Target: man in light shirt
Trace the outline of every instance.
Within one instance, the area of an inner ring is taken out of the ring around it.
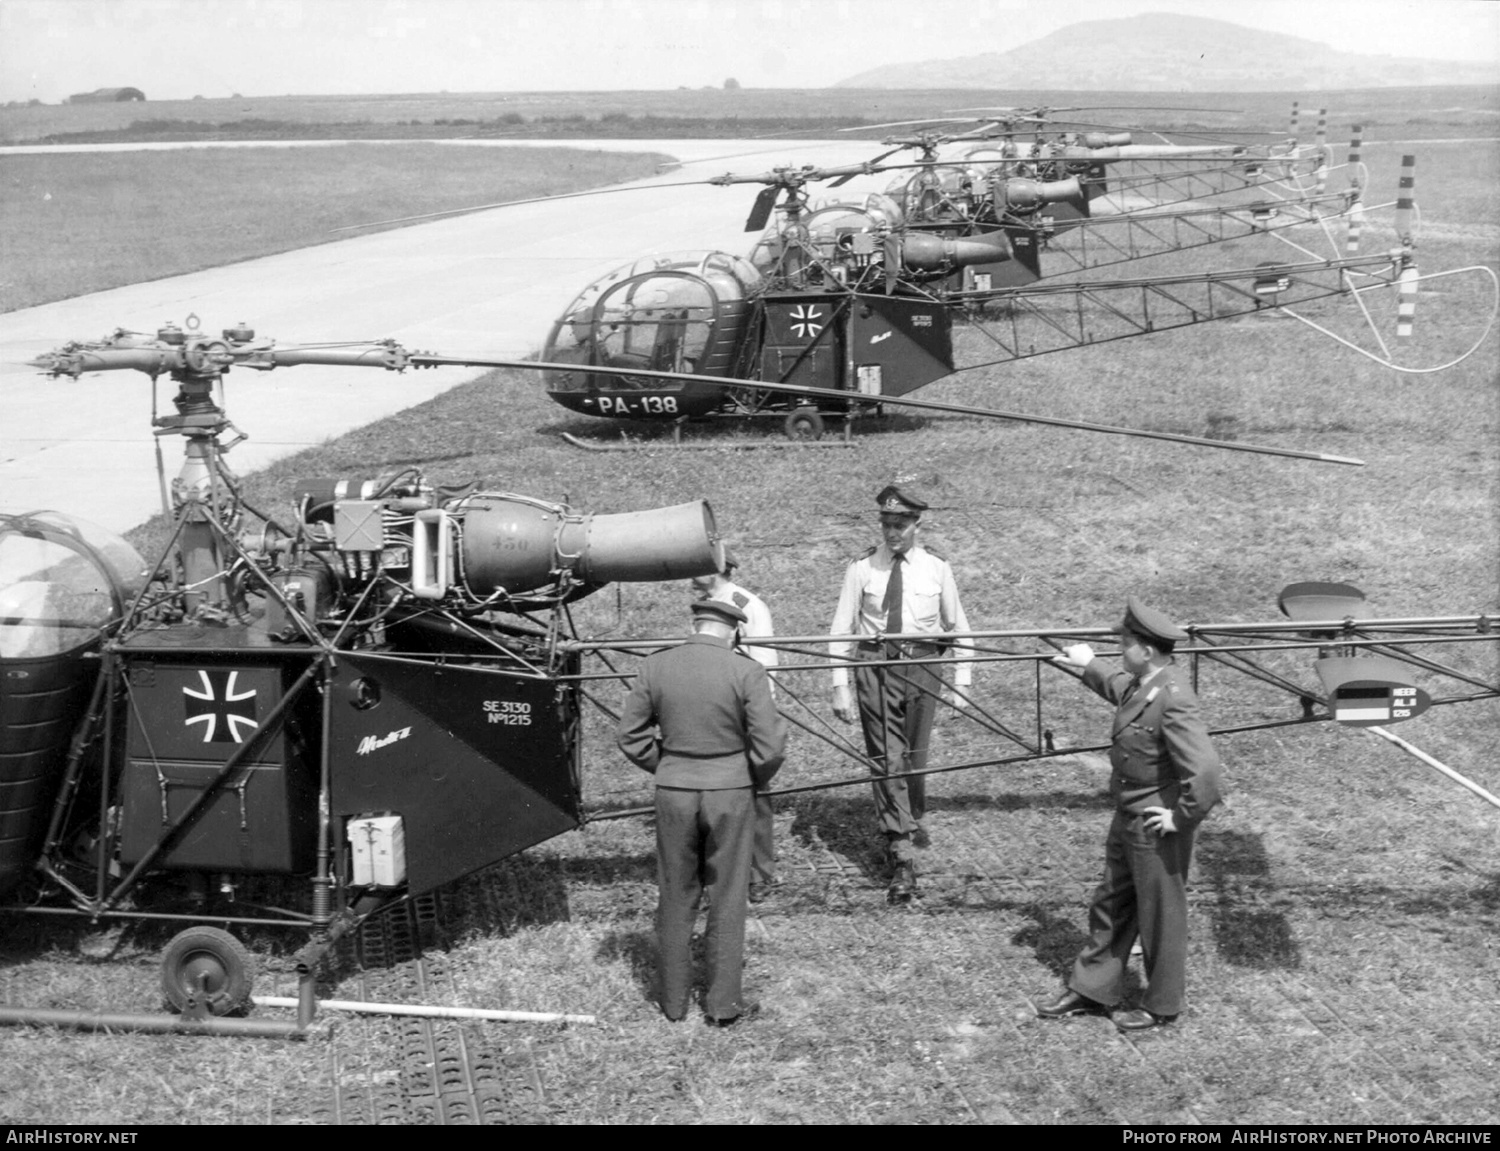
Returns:
[[[916,892],[914,842],[925,813],[925,777],[921,775],[889,776],[925,770],[936,704],[946,686],[936,665],[894,661],[935,659],[954,649],[959,657],[952,700],[955,707],[966,707],[973,652],[969,641],[926,640],[924,636],[969,629],[949,563],[916,542],[919,519],[929,505],[909,489],[888,485],[877,494],[883,542],[849,564],[830,634],[857,638],[830,644],[831,656],[840,663],[833,670],[833,709],[845,723],[853,720],[856,700],[867,751],[876,780],[874,786],[877,814],[887,841],[892,870],[888,895],[892,902],[908,902]],[[852,665],[855,691],[852,698],[849,681]]]

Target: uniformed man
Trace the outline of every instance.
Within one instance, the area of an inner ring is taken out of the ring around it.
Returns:
[[[1173,1023],[1184,1005],[1187,932],[1187,883],[1195,829],[1220,799],[1220,762],[1193,692],[1173,663],[1173,648],[1188,636],[1163,613],[1130,598],[1123,621],[1114,629],[1120,636],[1123,670],[1110,673],[1086,643],[1068,647],[1056,663],[1082,670],[1084,684],[1117,706],[1112,728],[1110,790],[1116,809],[1106,840],[1105,876],[1095,893],[1089,916],[1090,938],[1076,960],[1065,995],[1037,1011],[1044,1017],[1110,1012],[1121,1000],[1124,973],[1134,944],[1139,937],[1148,984],[1139,1008],[1113,1016],[1122,1031],[1141,1031]]]
[[[784,757],[785,726],[772,701],[768,676],[761,664],[729,648],[736,630],[747,622],[745,613],[732,604],[709,600],[692,603],[694,634],[681,645],[656,652],[644,661],[621,715],[617,745],[632,763],[655,775],[659,894],[657,917],[661,1010],[673,1022],[686,1017],[692,988],[691,935],[704,885],[713,885],[705,941],[707,988],[703,1003],[707,1022],[726,1027],[754,1009],[743,1000],[742,984],[746,902],[754,818],[753,790],[767,786]]]
[[[770,672],[779,664],[778,649],[763,645],[745,645],[743,637],[774,637],[774,628],[770,611],[762,599],[732,581],[733,574],[739,565],[734,553],[727,546],[724,551],[724,568],[719,572],[692,578],[691,584],[699,599],[711,599],[733,604],[746,614],[746,623],[736,636],[734,647],[754,659]],[[753,904],[763,903],[777,884],[773,802],[769,797],[758,791],[755,798],[756,816],[748,899]],[[776,685],[772,678],[773,699]]]
[[[860,721],[873,772],[879,777],[925,769],[936,704],[944,690],[944,682],[935,665],[889,663],[893,660],[933,659],[955,648],[959,656],[952,699],[954,707],[966,707],[971,674],[972,645],[965,639],[952,644],[921,638],[937,633],[969,630],[948,561],[916,543],[919,520],[929,505],[910,489],[887,485],[876,496],[883,541],[848,566],[830,634],[857,636],[857,642],[833,642],[833,712],[847,723],[855,715],[849,685],[851,659]],[[892,871],[888,895],[892,902],[909,901],[917,890],[913,840],[925,815],[925,776],[877,778],[874,785],[877,814],[887,842]]]

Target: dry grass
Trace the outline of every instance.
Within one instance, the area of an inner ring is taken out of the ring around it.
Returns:
[[[1039,1021],[1029,1001],[1054,993],[1081,939],[1108,813],[1097,760],[1083,756],[938,776],[931,783],[932,841],[921,862],[925,897],[912,909],[887,908],[871,805],[863,787],[783,799],[777,820],[785,885],[754,915],[747,976],[766,1013],[733,1032],[665,1023],[650,1002],[654,892],[651,830],[643,820],[594,823],[472,877],[446,895],[452,981],[440,997],[468,1005],[597,1013],[600,1027],[486,1025],[475,1032],[497,1051],[530,1054],[547,1094],[542,1116],[559,1122],[1078,1123],[1494,1123],[1500,1000],[1500,846],[1495,810],[1370,735],[1326,726],[1221,737],[1231,797],[1202,831],[1194,893],[1189,1012],[1175,1029],[1127,1041],[1102,1020]],[[597,433],[601,425],[551,407],[529,377],[500,373],[253,478],[251,500],[280,508],[293,477],[367,473],[421,459],[437,482],[470,481],[611,512],[708,496],[784,635],[825,630],[843,562],[873,538],[872,493],[892,476],[912,476],[935,496],[931,531],[953,563],[975,626],[1107,625],[1131,592],[1195,621],[1273,618],[1276,590],[1295,579],[1350,580],[1383,612],[1440,614],[1500,610],[1499,413],[1494,336],[1481,356],[1439,377],[1396,378],[1307,336],[1296,325],[1273,323],[1205,326],[937,384],[922,395],[1328,450],[1370,461],[1356,470],[948,417],[872,420],[851,452],[587,454],[561,445],[557,432]],[[0,1052],[0,1117],[44,1121],[315,1121],[332,1089],[331,1053],[358,1054],[371,1078],[391,1069],[379,1023],[341,1023],[303,1045],[13,1032]],[[158,932],[127,934],[109,963],[81,958],[77,930],[25,921],[6,934],[0,989],[10,1003],[152,1008]],[[1434,710],[1398,732],[1498,792],[1493,750],[1500,709],[1492,703]],[[657,636],[683,628],[682,586],[637,585],[585,600],[576,614],[585,632]],[[586,730],[586,798],[597,808],[644,802],[648,783],[612,752],[608,721],[593,715]],[[1426,216],[1461,235],[1423,245],[1428,267],[1495,260],[1494,237],[1434,193]],[[1062,682],[1049,692],[1046,719],[1066,746],[1101,740],[1108,708]],[[1215,723],[1295,715],[1295,705],[1210,673],[1204,693]],[[994,756],[997,741],[966,722],[942,720],[935,743],[944,763]],[[833,778],[848,771],[824,746],[798,736],[785,782]],[[1024,683],[987,669],[977,679],[986,706],[1024,724]],[[288,984],[286,940],[254,939],[274,983]],[[804,693],[823,710],[823,675],[807,674]],[[1473,659],[1493,682],[1500,666],[1492,650]]]

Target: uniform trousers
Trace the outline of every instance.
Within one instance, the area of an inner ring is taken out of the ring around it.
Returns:
[[[757,793],[755,797],[755,825],[754,829],[751,872],[751,882],[763,884],[774,884],[777,858],[774,842],[774,813],[771,799],[767,796]]]
[[[716,1019],[728,1019],[743,1013],[742,978],[747,898],[754,823],[754,801],[751,787],[719,790],[688,790],[657,786],[656,795],[659,900],[656,921],[659,949],[659,1003],[669,1019],[682,1019],[688,1012],[693,984],[691,936],[704,886],[713,886],[704,941],[707,989],[704,999],[705,1014]]]
[[[1123,978],[1133,944],[1140,938],[1148,986],[1140,1006],[1157,1016],[1179,1015],[1184,1005],[1187,946],[1187,885],[1195,828],[1186,828],[1161,837],[1145,829],[1145,816],[1116,811],[1106,841],[1104,878],[1095,893],[1089,914],[1090,941],[1077,957],[1068,986],[1074,991],[1106,1006],[1115,1007],[1123,996]]]
[[[861,724],[868,755],[878,778],[892,772],[920,771],[926,767],[935,709],[945,683],[934,665],[875,666],[863,661],[934,657],[941,651],[937,644],[914,643],[890,644],[863,642],[856,644],[853,671]],[[913,859],[911,837],[925,813],[925,775],[891,779],[877,778],[873,786],[877,815],[894,857],[900,862]]]

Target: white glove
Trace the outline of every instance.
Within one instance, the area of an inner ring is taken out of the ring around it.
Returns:
[[[1095,653],[1089,644],[1075,644],[1064,649],[1063,654],[1053,657],[1053,663],[1081,670],[1087,667],[1095,657]]]
[[[845,684],[833,688],[833,709],[836,717],[846,723],[852,722],[854,718],[854,708],[849,687]]]

